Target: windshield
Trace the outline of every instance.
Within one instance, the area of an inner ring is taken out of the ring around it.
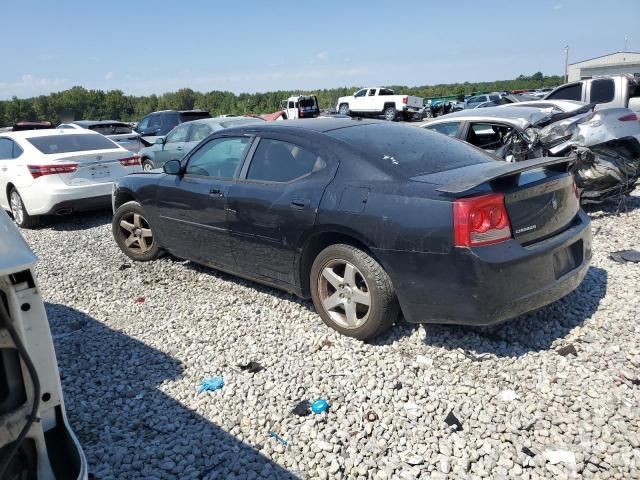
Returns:
[[[418,175],[429,174],[476,164],[493,162],[493,158],[465,143],[449,138],[444,135],[420,128],[395,124],[383,123],[377,123],[343,128],[327,132],[329,136],[342,140],[374,158],[379,166],[390,173],[410,178]]]
[[[53,135],[27,138],[26,140],[30,143],[43,154],[53,154],[97,150],[106,150],[117,149],[118,147],[114,142],[103,136],[98,134],[66,134],[62,135]]]

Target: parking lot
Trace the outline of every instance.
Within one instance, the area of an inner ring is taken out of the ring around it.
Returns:
[[[588,211],[593,221],[594,257],[586,279],[573,294],[548,307],[491,329],[433,325],[415,326],[401,323],[373,342],[365,343],[339,335],[324,325],[310,303],[284,293],[167,256],[153,263],[133,263],[120,252],[112,238],[109,210],[52,220],[38,229],[21,231],[40,259],[37,270],[53,334],[70,421],[83,446],[94,478],[380,478],[640,478],[640,391],[636,375],[640,368],[640,303],[640,277],[637,264],[612,262],[608,252],[639,247],[637,229],[640,224],[640,191],[636,191],[619,214],[611,203]],[[325,399],[331,404],[327,413],[298,416],[291,412],[299,401]],[[221,390],[197,394],[199,382],[217,374],[226,382]],[[238,368],[251,360],[262,364],[263,370],[253,373]],[[450,413],[461,423],[461,430],[444,422]]]

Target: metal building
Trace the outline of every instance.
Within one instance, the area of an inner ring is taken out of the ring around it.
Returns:
[[[617,52],[593,58],[570,64],[568,68],[568,81],[571,82],[596,76],[622,74],[634,74],[640,77],[640,53],[636,52]]]

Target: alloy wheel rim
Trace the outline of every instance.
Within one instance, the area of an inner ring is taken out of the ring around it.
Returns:
[[[151,250],[154,244],[153,234],[148,222],[143,216],[137,213],[132,212],[126,214],[121,217],[119,225],[120,232],[124,239],[125,248],[136,254],[144,254]]]
[[[355,329],[361,326],[367,321],[371,307],[371,293],[365,278],[357,267],[347,260],[335,259],[326,264],[321,270],[318,281],[318,294],[323,308],[333,321],[342,327],[348,329]]]
[[[146,171],[151,171],[153,168],[151,164],[149,162],[145,162],[143,166],[143,170]]]
[[[19,195],[14,191],[11,195],[11,211],[15,221],[19,224],[22,224],[24,219],[23,207],[21,199]]]

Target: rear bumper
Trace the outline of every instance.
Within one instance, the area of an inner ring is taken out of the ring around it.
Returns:
[[[51,185],[38,185],[36,181],[28,188],[19,191],[28,213],[31,215],[48,215],[55,214],[62,210],[71,208],[74,211],[84,211],[104,207],[108,207],[111,203],[111,198],[112,182],[107,183],[83,186],[58,186],[54,187]]]
[[[454,249],[450,254],[436,254],[374,250],[375,254],[388,272],[394,285],[405,319],[413,323],[439,323],[473,325],[489,325],[499,323],[542,307],[562,298],[577,288],[587,273],[592,255],[590,221],[586,214],[580,211],[572,226],[564,232],[550,239],[525,247],[513,240],[505,243],[470,249]]]

